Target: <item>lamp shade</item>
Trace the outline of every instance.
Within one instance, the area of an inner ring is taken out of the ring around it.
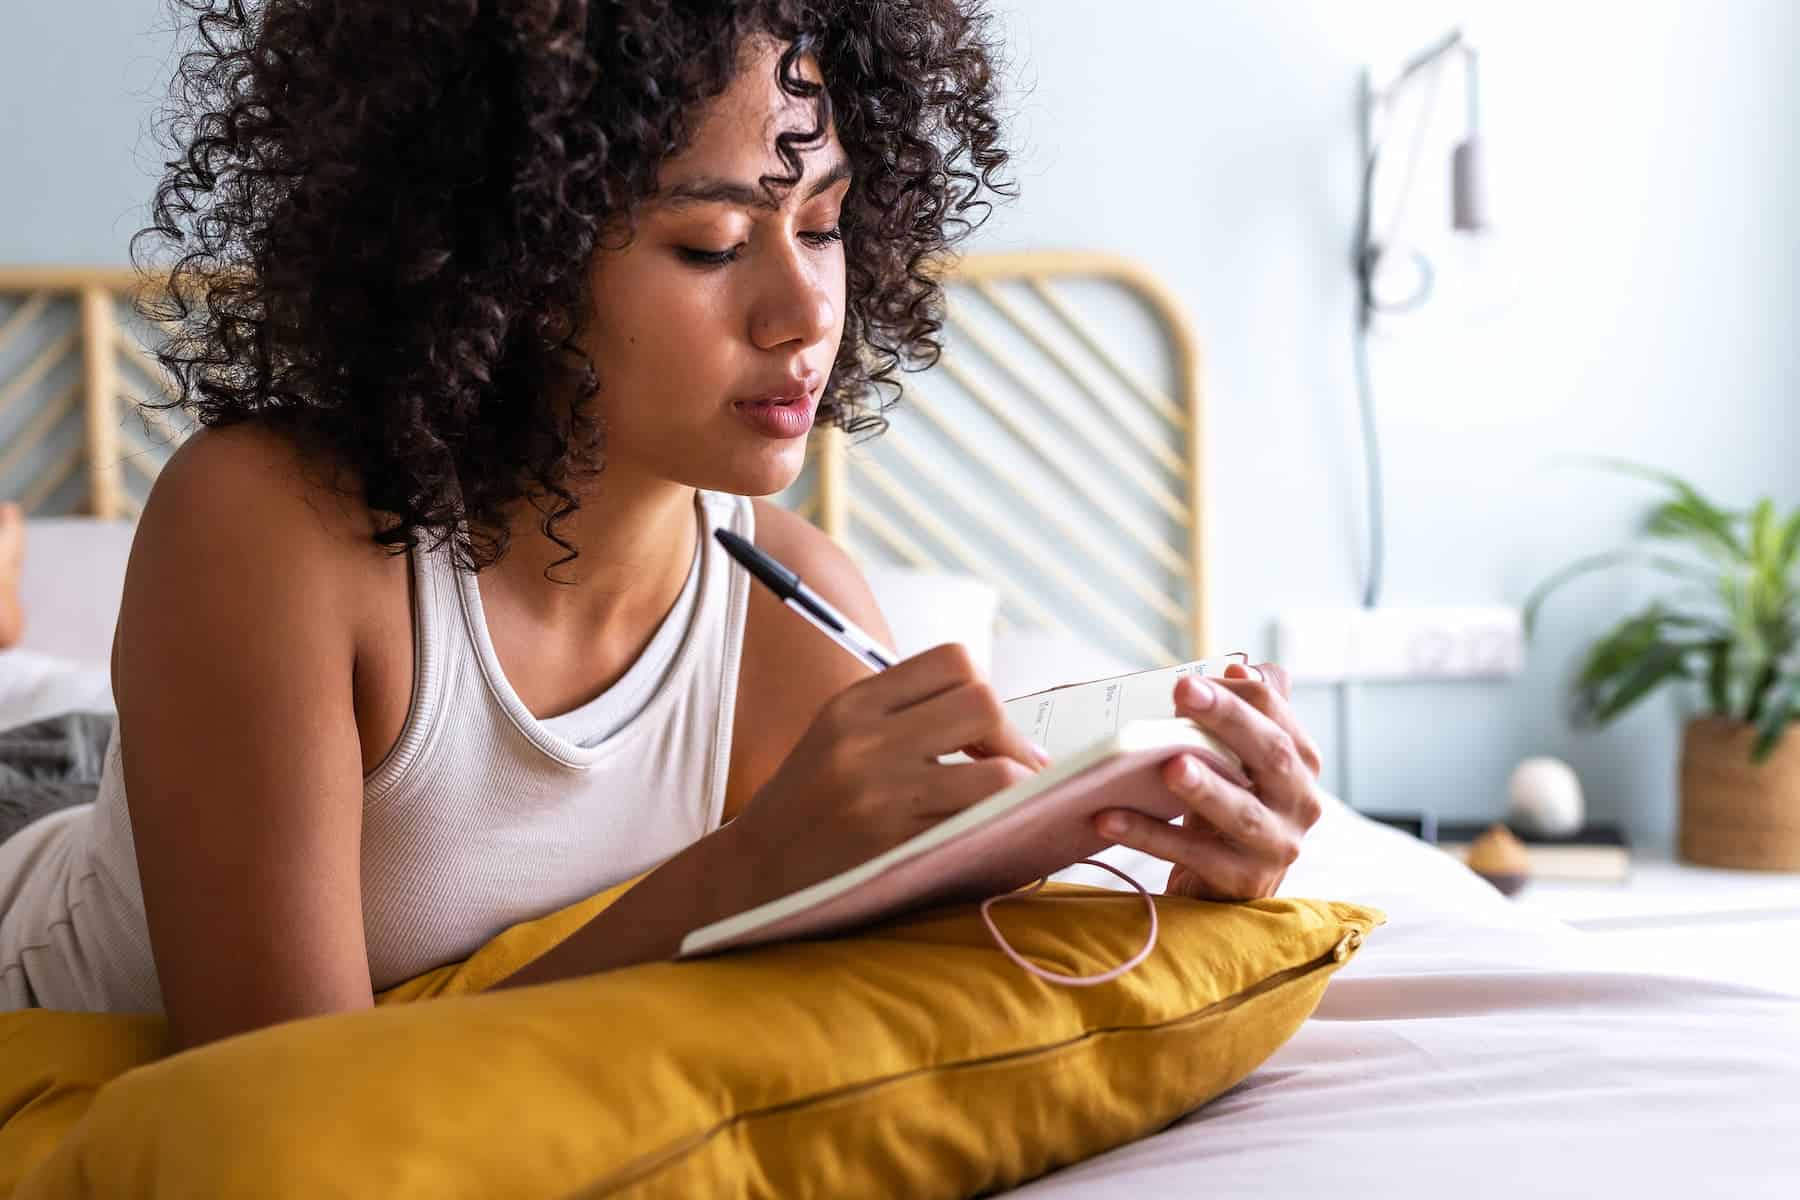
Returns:
[[[1479,232],[1487,229],[1490,222],[1484,155],[1480,137],[1472,136],[1455,147],[1453,158],[1452,202],[1454,229],[1465,232]]]

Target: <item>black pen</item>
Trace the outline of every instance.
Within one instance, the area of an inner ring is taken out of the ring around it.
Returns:
[[[773,591],[784,604],[814,625],[859,661],[879,672],[893,666],[898,658],[806,586],[795,573],[740,536],[722,528],[715,530],[715,536],[733,558]]]

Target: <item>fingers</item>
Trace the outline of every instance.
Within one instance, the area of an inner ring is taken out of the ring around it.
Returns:
[[[1184,804],[1189,812],[1227,840],[1240,854],[1286,868],[1299,854],[1300,839],[1305,827],[1273,810],[1256,795],[1201,765],[1192,755],[1181,754],[1163,764],[1162,772],[1165,784]]]
[[[1175,864],[1171,877],[1172,892],[1179,876],[1182,885],[1177,893],[1201,899],[1224,900],[1255,899],[1273,895],[1285,871],[1286,863],[1253,857],[1220,840],[1215,833],[1186,820],[1179,826],[1130,810],[1107,810],[1099,815],[1099,832],[1114,842]],[[1117,817],[1116,827],[1109,823]]]
[[[887,670],[857,681],[842,693],[846,700],[877,715],[900,712],[940,694],[983,678],[982,673],[966,647],[960,643],[943,643],[903,660]]]
[[[1312,776],[1294,735],[1234,691],[1268,685],[1238,680],[1229,688],[1225,680],[1198,680],[1191,676],[1175,686],[1175,711],[1213,734],[1237,755],[1257,793],[1249,797],[1287,816],[1301,812],[1312,795]]]
[[[975,758],[1005,756],[1035,770],[1047,764],[1049,758],[1007,719],[1001,702],[967,650],[961,643],[947,643],[931,648],[853,686],[843,694],[845,702],[863,706],[863,713],[883,717],[884,731],[890,742],[918,750],[921,758],[932,758],[962,749]]]
[[[1228,664],[1223,674],[1226,679],[1253,679],[1260,683],[1268,684],[1284,699],[1291,697],[1291,679],[1286,669],[1273,662],[1268,662],[1251,666],[1237,663]]]
[[[950,816],[1031,776],[1035,773],[1010,757],[997,756],[964,763],[926,765],[920,776],[920,784],[916,791],[919,816],[937,818]]]
[[[1318,801],[1310,791],[1291,816],[1283,813],[1217,772],[1205,769],[1192,755],[1183,753],[1162,764],[1163,781],[1188,809],[1179,828],[1131,810],[1109,809],[1097,815],[1095,827],[1103,837],[1173,863],[1168,893],[1204,899],[1235,900],[1271,896],[1300,852],[1301,838],[1318,817]]]
[[[1246,668],[1235,663],[1228,666],[1224,677],[1213,681],[1229,689],[1231,693],[1271,720],[1288,734],[1302,763],[1316,780],[1321,770],[1321,759],[1315,744],[1293,712],[1288,700],[1289,679],[1284,669],[1273,663],[1266,663]],[[1181,712],[1181,699],[1177,695],[1177,710]],[[1251,672],[1261,672],[1262,678],[1255,678]]]
[[[935,762],[941,756],[961,749],[974,759],[1004,757],[1034,771],[1048,764],[1049,758],[1006,718],[1004,707],[963,644],[946,642],[902,661],[891,668],[854,683],[829,700],[818,720],[825,734],[873,736],[877,744],[920,761]]]
[[[968,747],[972,757],[1004,756],[1036,770],[1048,761],[1019,729],[1006,718],[1003,705],[986,681],[978,678],[941,693],[890,716],[883,724],[883,735],[890,743],[917,750],[922,758],[930,758]]]

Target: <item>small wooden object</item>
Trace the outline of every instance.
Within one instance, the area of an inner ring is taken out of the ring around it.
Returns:
[[[1504,824],[1496,823],[1470,845],[1465,859],[1470,869],[1492,884],[1505,895],[1512,896],[1524,886],[1529,877],[1529,857],[1525,847]]]

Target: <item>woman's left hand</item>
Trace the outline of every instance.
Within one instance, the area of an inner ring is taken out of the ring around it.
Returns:
[[[1272,663],[1249,669],[1233,663],[1222,678],[1182,678],[1174,692],[1176,715],[1189,717],[1231,748],[1241,759],[1244,771],[1226,774],[1185,753],[1163,763],[1163,781],[1188,807],[1179,826],[1131,810],[1109,809],[1096,815],[1097,830],[1110,840],[1174,863],[1165,894],[1212,900],[1242,900],[1272,896],[1299,853],[1301,839],[1322,813],[1314,787],[1321,765],[1316,748],[1288,706],[1289,684],[1284,670]],[[1116,828],[1108,823],[1115,817],[1124,819]]]

